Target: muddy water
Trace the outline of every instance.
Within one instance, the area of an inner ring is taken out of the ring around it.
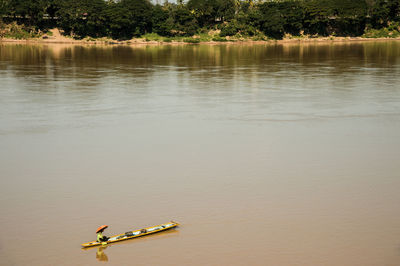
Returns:
[[[365,43],[282,45],[254,45],[103,47],[51,45],[0,45],[0,265],[94,265],[106,260],[111,265],[400,265],[400,42],[369,42]],[[175,220],[183,224],[177,230],[113,245],[102,249],[80,250],[80,244],[95,239],[95,229],[103,223],[111,226],[105,233],[111,235],[162,223]]]

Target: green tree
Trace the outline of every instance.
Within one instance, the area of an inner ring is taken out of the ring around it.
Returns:
[[[370,22],[372,25],[372,27],[379,29],[379,28],[386,27],[390,21],[400,21],[400,0],[375,0],[370,7],[369,14],[370,18]]]
[[[0,21],[3,15],[4,16],[8,12],[9,8],[10,0],[0,0]]]
[[[342,35],[348,35],[355,36],[363,34],[366,25],[367,7],[367,3],[363,0],[358,1],[348,0],[334,0],[332,7],[332,12],[333,16],[330,22],[331,27],[337,34]]]
[[[235,0],[216,0],[214,5],[215,15],[216,19],[222,21],[227,21],[231,19],[235,16],[236,10],[236,5]]]
[[[102,0],[77,0],[73,1],[65,0],[59,0],[56,4],[57,8],[56,15],[58,18],[58,26],[60,27],[67,33],[73,34],[75,37],[79,37],[90,36],[97,37],[104,36],[105,32],[104,26],[106,18],[104,12],[106,7],[106,3]]]
[[[389,0],[388,2],[390,10],[389,14],[389,18],[391,21],[395,21],[400,22],[400,0]]]
[[[253,36],[257,34],[257,30],[259,26],[259,22],[262,15],[258,9],[256,5],[254,5],[252,1],[237,1],[236,8],[236,13],[233,19],[230,20],[221,27],[221,31],[220,36],[224,37],[227,36],[232,36],[238,34],[245,36]]]
[[[304,29],[306,33],[311,34],[328,35],[330,30],[329,29],[329,17],[333,16],[333,12],[331,7],[332,5],[332,0],[310,0],[303,3],[305,14],[304,25]]]
[[[109,33],[112,37],[120,39],[129,39],[133,37],[138,37],[147,32],[150,32],[152,27],[152,4],[147,0],[123,0],[116,3],[110,3],[106,11],[109,25]]]
[[[218,21],[222,22],[233,18],[235,14],[236,8],[236,4],[235,0],[189,0],[187,4],[188,9],[192,11],[192,13],[198,21],[201,27],[213,25]]]
[[[169,14],[169,18],[165,21],[170,29],[171,27],[170,36],[190,36],[196,33],[199,28],[199,24],[196,18],[186,5],[180,4],[179,5],[173,4],[168,5]]]
[[[8,15],[13,16],[15,19],[28,24],[32,26],[40,27],[43,20],[44,14],[46,14],[46,10],[50,4],[50,1],[46,0],[12,0],[7,2]]]
[[[284,23],[284,31],[285,33],[289,33],[293,35],[299,35],[301,30],[303,29],[303,24],[305,16],[305,13],[301,2],[300,1],[296,1],[290,0],[291,1],[286,1],[278,3],[278,8],[282,17],[283,17]]]
[[[170,19],[168,22],[169,16],[169,14],[168,9],[160,5],[156,5],[153,7],[152,16],[152,31],[160,35],[165,36],[169,36],[171,35],[171,31],[173,27],[173,24]]]
[[[279,3],[275,2],[265,2],[259,5],[260,15],[258,22],[260,30],[264,32],[268,36],[275,38],[281,39],[284,34],[284,26],[286,21],[279,8]]]

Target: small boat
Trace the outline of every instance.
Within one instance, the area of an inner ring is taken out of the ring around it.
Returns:
[[[170,229],[174,228],[180,225],[179,224],[179,223],[172,221],[171,222],[159,225],[133,231],[126,232],[126,233],[113,236],[110,237],[107,241],[103,242],[108,244],[126,240],[143,236],[156,233]],[[102,245],[102,242],[93,241],[87,243],[81,244],[83,248],[87,248]]]

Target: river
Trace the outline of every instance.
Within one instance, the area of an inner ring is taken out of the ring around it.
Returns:
[[[102,259],[112,265],[333,265],[393,266],[400,262],[400,41],[373,41],[364,42],[238,45],[175,45],[109,46],[0,44],[0,265],[98,265]],[[174,230],[97,249],[81,250],[80,244],[95,239],[97,226],[108,223],[107,236],[163,223],[171,220],[182,224]]]

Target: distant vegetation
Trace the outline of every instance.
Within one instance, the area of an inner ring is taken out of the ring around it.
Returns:
[[[399,37],[400,33],[400,0],[278,0],[274,1],[232,0],[198,0],[180,1],[176,4],[167,2],[162,5],[154,5],[148,0],[31,0],[0,0],[0,37],[29,38],[55,27],[62,29],[65,34],[76,38],[93,37],[91,38],[107,37],[123,40],[144,36],[146,40],[168,41],[179,39],[189,42],[195,43],[206,40],[226,41],[244,38],[251,38],[255,40],[294,38],[305,36],[313,37],[330,36]]]

